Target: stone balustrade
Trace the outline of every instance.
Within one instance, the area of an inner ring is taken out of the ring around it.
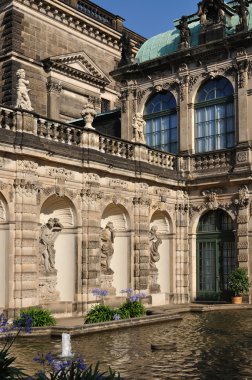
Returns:
[[[28,133],[36,135],[40,138],[50,140],[57,143],[71,145],[96,150],[102,153],[130,160],[137,160],[147,162],[148,164],[180,173],[184,177],[191,173],[195,175],[201,176],[208,172],[231,172],[239,164],[239,160],[249,160],[250,154],[239,152],[236,160],[236,149],[231,149],[185,156],[180,156],[152,149],[143,144],[136,143],[107,136],[101,134],[94,129],[82,127],[78,127],[68,124],[45,119],[31,112],[19,109],[4,107],[0,107],[0,128],[15,132],[19,132]]]
[[[191,158],[191,170],[195,172],[197,172],[211,170],[219,171],[225,169],[229,169],[233,166],[234,162],[233,157],[233,151],[227,150],[223,151],[219,151],[212,153],[204,153],[196,155]]]

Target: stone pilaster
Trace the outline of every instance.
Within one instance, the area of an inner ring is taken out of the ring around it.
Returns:
[[[60,117],[60,95],[62,90],[62,86],[59,80],[50,77],[47,81],[46,88],[47,86],[47,114],[50,119],[53,119],[58,120]]]
[[[37,210],[37,190],[36,185],[26,180],[16,179],[14,183],[15,195],[15,208],[16,212],[15,219],[16,224],[15,239],[15,270],[14,279],[15,283],[14,288],[14,301],[15,309],[18,309],[38,304],[38,233]]]

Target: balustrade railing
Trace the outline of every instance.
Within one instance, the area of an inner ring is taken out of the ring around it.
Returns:
[[[208,153],[197,155],[191,158],[191,170],[197,172],[209,170],[216,170],[227,169],[233,166],[234,162],[233,156],[233,152],[231,151],[219,151],[221,152],[217,152],[206,154]]]
[[[200,176],[210,171],[215,172],[225,171],[227,172],[232,171],[236,163],[235,149],[196,154],[185,157],[171,154],[153,149],[144,145],[103,135],[93,129],[89,129],[75,126],[42,118],[37,115],[27,111],[4,107],[0,107],[0,129],[4,129],[16,132],[25,132],[34,134],[43,139],[47,139],[57,143],[70,145],[97,150],[102,153],[130,160],[141,160],[155,166],[178,172],[184,177],[188,173],[193,172]]]

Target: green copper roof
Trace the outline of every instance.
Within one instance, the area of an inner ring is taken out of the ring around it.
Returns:
[[[141,47],[138,52],[136,56],[136,60],[140,63],[148,61],[157,58],[165,56],[178,51],[178,47],[180,39],[180,33],[175,27],[174,29],[155,36],[146,41]],[[193,47],[199,45],[199,35],[201,27],[199,20],[196,20],[188,25],[191,31],[190,47]],[[236,27],[239,23],[239,16],[236,14],[230,18],[226,20],[226,35],[228,36],[236,33]],[[252,30],[252,4],[249,4],[248,28]],[[232,1],[228,4],[230,5],[237,2]]]

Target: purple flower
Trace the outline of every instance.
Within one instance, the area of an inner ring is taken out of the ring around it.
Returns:
[[[129,288],[121,290],[121,293],[131,294],[133,291],[131,288]]]
[[[19,318],[18,319],[13,321],[13,327],[21,330],[23,328],[26,333],[31,333],[32,327],[32,318],[29,314],[21,313]]]
[[[114,314],[113,319],[114,320],[120,320],[121,318],[119,314]]]
[[[75,360],[76,368],[77,368],[82,371],[86,369],[87,367],[87,366],[84,362],[82,358],[78,358]]]
[[[97,288],[93,288],[95,289],[92,289],[92,293],[94,296],[103,297],[107,296],[110,293],[108,292],[110,291]]]

